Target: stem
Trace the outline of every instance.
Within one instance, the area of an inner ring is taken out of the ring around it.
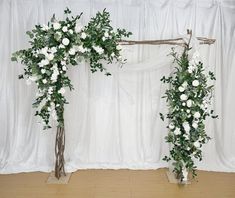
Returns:
[[[62,175],[64,176],[66,175],[65,172],[64,166],[65,162],[64,158],[65,142],[65,132],[64,127],[57,127],[57,132],[56,136],[55,149],[56,162],[55,163],[55,177],[59,180]]]

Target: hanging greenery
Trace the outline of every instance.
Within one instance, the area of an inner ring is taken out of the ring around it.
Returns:
[[[165,93],[165,97],[168,105],[168,113],[165,115],[169,122],[167,127],[169,131],[165,141],[171,145],[169,156],[165,156],[163,160],[171,162],[174,168],[173,172],[174,172],[180,181],[186,181],[190,171],[195,178],[196,174],[196,170],[195,159],[202,160],[202,145],[208,142],[211,138],[206,134],[205,127],[205,122],[206,117],[211,116],[213,119],[218,117],[213,115],[213,110],[209,111],[209,105],[211,104],[213,85],[208,85],[210,80],[215,80],[215,75],[211,72],[206,74],[198,52],[197,51],[190,57],[189,53],[191,49],[186,47],[184,51],[180,56],[173,50],[171,54],[174,58],[176,65],[172,76],[167,77],[163,76],[161,80],[163,83],[167,83],[169,86]],[[164,116],[161,112],[160,117],[164,122]]]
[[[95,17],[91,19],[87,26],[83,27],[79,21],[82,14],[75,17],[71,16],[70,17],[71,11],[67,8],[64,12],[67,16],[65,20],[58,21],[54,15],[48,24],[40,25],[36,25],[35,28],[27,32],[30,38],[29,42],[31,47],[15,52],[12,57],[12,61],[19,61],[24,65],[25,65],[23,74],[19,76],[20,80],[22,78],[26,79],[27,85],[34,81],[37,85],[38,89],[36,96],[36,100],[33,104],[33,107],[37,108],[36,115],[42,118],[44,125],[44,129],[51,127],[51,118],[56,121],[60,127],[64,127],[64,119],[63,115],[64,109],[64,105],[68,103],[64,95],[67,87],[72,91],[73,87],[67,73],[70,66],[74,66],[83,60],[89,62],[91,71],[94,72],[98,71],[105,72],[106,75],[110,75],[100,61],[111,63],[115,61],[122,63],[126,60],[122,60],[121,53],[121,46],[117,43],[124,37],[128,37],[132,34],[124,29],[118,29],[115,31],[110,24],[110,14],[105,10],[102,12],[98,12]]]

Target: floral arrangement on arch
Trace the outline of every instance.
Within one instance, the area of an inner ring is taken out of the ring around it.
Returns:
[[[91,71],[94,72],[98,71],[105,72],[106,75],[111,75],[102,64],[101,60],[111,63],[114,61],[125,63],[121,56],[121,46],[117,43],[124,37],[128,37],[132,34],[124,29],[117,29],[115,32],[110,24],[109,13],[105,10],[102,12],[98,12],[95,17],[91,19],[87,26],[82,27],[79,21],[82,14],[75,16],[77,17],[70,16],[71,11],[67,8],[64,12],[67,16],[65,20],[58,21],[54,15],[48,24],[40,25],[36,25],[32,31],[26,31],[30,38],[30,48],[15,52],[12,57],[12,61],[21,61],[21,63],[25,65],[24,70],[24,74],[20,75],[19,78],[25,78],[28,84],[34,81],[37,85],[38,89],[36,96],[36,100],[32,105],[37,108],[36,115],[41,117],[44,123],[44,129],[51,127],[50,118],[52,117],[57,122],[60,127],[64,127],[64,117],[63,119],[64,106],[67,102],[64,95],[67,87],[71,90],[73,89],[70,79],[67,75],[67,71],[70,66],[74,66],[83,60],[89,62]]]
[[[169,120],[169,124],[167,127],[169,131],[165,141],[171,144],[170,152],[169,156],[165,156],[163,160],[171,162],[174,168],[173,172],[174,172],[180,181],[188,181],[188,173],[191,172],[194,178],[196,175],[196,166],[194,162],[195,159],[202,160],[202,145],[206,143],[211,139],[206,133],[204,120],[209,116],[213,118],[218,118],[213,114],[214,110],[209,110],[209,106],[211,103],[213,89],[213,85],[208,86],[209,80],[216,80],[214,75],[211,71],[206,75],[199,53],[196,51],[190,58],[189,53],[191,49],[186,47],[182,54],[180,56],[173,50],[171,54],[172,55],[177,66],[176,66],[173,74],[167,78],[164,75],[161,81],[170,85],[169,86],[165,93],[165,97],[168,105],[168,112],[165,116]],[[160,117],[164,122],[164,116],[161,112]]]

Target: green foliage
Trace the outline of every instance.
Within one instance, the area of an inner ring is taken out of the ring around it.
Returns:
[[[64,105],[68,103],[64,95],[66,88],[73,89],[71,82],[67,74],[68,67],[77,65],[80,61],[84,60],[89,62],[91,72],[102,71],[105,71],[106,76],[111,75],[103,65],[101,62],[112,63],[115,61],[124,63],[121,57],[121,48],[118,43],[123,37],[127,37],[132,34],[123,29],[118,29],[115,31],[110,24],[109,13],[105,10],[102,12],[98,12],[85,27],[82,27],[79,21],[82,14],[75,16],[70,16],[71,12],[67,7],[64,11],[66,15],[66,20],[58,21],[54,15],[46,25],[35,25],[34,29],[25,33],[29,36],[30,47],[27,49],[20,50],[12,54],[11,61],[18,61],[22,64],[25,65],[23,74],[19,75],[19,79],[26,79],[27,83],[36,82],[38,89],[37,97],[33,105],[33,107],[37,108],[35,115],[41,117],[44,123],[44,128],[50,128],[50,117],[57,121],[58,126],[63,126],[64,122],[63,114],[64,110]]]
[[[171,161],[174,167],[174,171],[178,177],[182,180],[184,179],[184,171],[192,172],[193,176],[196,176],[196,167],[194,161],[195,159],[202,160],[202,153],[201,149],[203,144],[207,143],[211,139],[205,132],[205,122],[206,117],[210,116],[214,118],[219,116],[213,115],[214,111],[209,111],[208,108],[211,102],[213,87],[214,85],[208,86],[208,79],[215,80],[215,75],[211,72],[207,75],[205,75],[203,64],[200,60],[198,52],[195,52],[190,60],[189,55],[190,49],[185,48],[184,52],[180,56],[173,50],[171,54],[174,58],[176,65],[173,75],[168,77],[162,76],[161,82],[169,84],[169,88],[167,89],[163,98],[166,98],[169,111],[166,116],[170,123],[167,128],[169,129],[168,135],[166,137],[166,142],[171,144],[170,155],[163,158],[166,161]],[[160,113],[160,115],[163,121],[164,116]]]

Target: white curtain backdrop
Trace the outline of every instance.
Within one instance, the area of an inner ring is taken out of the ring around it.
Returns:
[[[35,96],[36,89],[35,85],[27,86],[25,82],[16,78],[23,70],[22,65],[10,62],[11,53],[15,51],[29,46],[25,32],[38,23],[46,23],[54,12],[58,18],[63,18],[63,10],[68,6],[75,15],[84,12],[82,19],[83,25],[97,12],[106,8],[111,13],[112,23],[114,27],[126,28],[134,34],[131,38],[137,40],[175,38],[186,33],[186,29],[192,29],[194,35],[215,38],[217,42],[211,46],[200,46],[199,51],[202,55],[206,69],[214,71],[217,79],[215,83],[215,96],[213,106],[219,116],[218,120],[207,120],[207,133],[213,138],[204,148],[204,161],[197,163],[199,169],[206,170],[235,172],[235,113],[235,91],[235,0],[89,0],[0,0],[0,143],[0,173],[9,173],[33,171],[51,171],[54,167],[54,154],[55,128],[44,132],[38,118],[34,117],[35,110],[31,106]],[[160,81],[161,76],[170,74],[172,58],[168,56],[171,46],[129,46],[124,51],[124,56],[128,59],[128,63],[122,67],[115,65],[107,66],[113,76],[107,77],[101,73],[90,74],[89,65],[82,63],[78,67],[71,68],[70,75],[75,88],[74,92],[67,92],[67,97],[70,104],[66,106],[65,116],[66,134],[66,150],[65,154],[67,171],[90,168],[107,168],[154,169],[169,166],[161,160],[168,152],[168,146],[165,142],[164,138],[167,133],[166,126],[159,118],[159,112],[166,112],[166,102],[161,98],[166,88]]]

